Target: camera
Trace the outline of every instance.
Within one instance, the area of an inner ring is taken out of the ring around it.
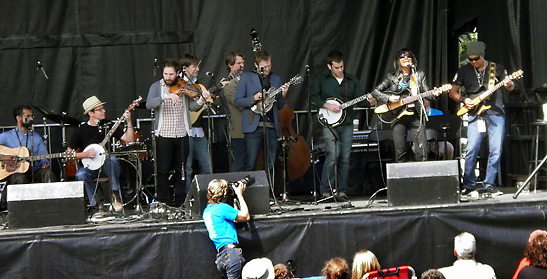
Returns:
[[[228,182],[229,192],[229,194],[233,195],[234,194],[234,190],[233,187],[238,185],[240,183],[244,184],[247,186],[249,186],[255,183],[255,178],[249,175],[247,175],[242,179],[238,181],[234,182]]]

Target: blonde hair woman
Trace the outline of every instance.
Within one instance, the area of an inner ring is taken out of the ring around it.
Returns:
[[[352,279],[359,279],[368,278],[368,274],[369,272],[381,270],[381,267],[376,257],[373,252],[366,250],[362,250],[364,251],[357,252],[354,257],[353,261],[352,272]]]

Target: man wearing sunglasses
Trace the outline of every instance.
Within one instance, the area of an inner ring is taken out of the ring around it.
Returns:
[[[505,130],[505,113],[501,88],[496,91],[483,103],[492,107],[479,114],[476,108],[484,104],[474,105],[473,100],[476,93],[483,91],[481,87],[488,88],[489,85],[497,84],[505,79],[507,72],[504,66],[485,59],[485,44],[480,41],[472,41],[467,47],[467,56],[470,64],[462,66],[457,72],[453,80],[453,85],[449,95],[455,101],[461,103],[469,109],[469,125],[467,129],[467,135],[468,141],[466,150],[463,186],[461,194],[465,196],[475,189],[477,180],[475,173],[475,168],[479,151],[482,143],[483,133],[487,132],[489,151],[486,176],[483,182],[483,188],[493,196],[504,194],[495,187],[496,177],[499,170]],[[503,83],[508,91],[514,90],[514,84],[509,80]],[[461,87],[465,87],[465,92],[460,92]]]

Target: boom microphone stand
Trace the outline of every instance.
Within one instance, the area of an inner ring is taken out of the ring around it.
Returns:
[[[334,166],[334,182],[335,180],[334,190],[330,182],[330,178],[329,181],[329,186],[331,194],[331,196],[330,197],[326,197],[317,201],[317,204],[318,203],[332,199],[336,202],[337,202],[335,195],[335,191],[337,194],[338,190],[338,165],[337,161],[338,145],[337,147],[338,138],[336,134],[333,130],[331,126],[323,115],[320,115],[320,120],[325,127],[330,131],[333,137],[332,142],[333,140],[334,148],[334,155],[335,159]]]
[[[317,203],[317,199],[318,195],[316,177],[317,170],[316,169],[315,155],[315,151],[313,131],[312,127],[313,127],[311,107],[312,104],[311,99],[311,87],[310,66],[306,64],[306,76],[308,81],[307,88],[307,98],[308,108],[307,112],[308,124],[308,138],[310,139],[311,145],[310,160],[312,167],[313,193],[312,191],[313,203]]]

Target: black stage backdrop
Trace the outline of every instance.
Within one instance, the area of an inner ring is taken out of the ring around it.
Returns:
[[[511,71],[523,67],[526,78],[520,83],[524,88],[538,87],[547,81],[547,73],[542,66],[547,58],[542,49],[546,39],[542,32],[547,24],[542,12],[547,9],[546,1],[470,1],[340,1],[336,0],[320,1],[264,1],[242,0],[214,1],[210,0],[196,1],[36,1],[4,0],[0,13],[0,125],[12,125],[11,109],[18,104],[32,104],[55,113],[66,112],[71,116],[83,119],[81,104],[85,98],[95,94],[107,102],[110,118],[116,118],[138,94],[146,97],[149,85],[161,77],[161,69],[154,70],[155,58],[159,64],[167,57],[179,58],[184,52],[192,52],[203,59],[201,81],[208,85],[213,81],[202,73],[207,71],[215,72],[218,79],[227,73],[222,59],[230,50],[241,50],[247,57],[247,70],[252,68],[252,51],[249,32],[252,27],[257,29],[264,48],[273,54],[274,71],[286,80],[298,73],[304,73],[304,65],[310,64],[312,77],[325,69],[325,56],[332,48],[344,52],[347,71],[359,77],[366,91],[370,91],[391,69],[396,51],[405,46],[416,51],[419,61],[418,68],[426,71],[431,87],[448,82],[457,69],[457,35],[476,24],[481,39],[487,43],[487,57],[505,65]],[[288,101],[298,110],[307,109],[307,84],[292,88]],[[37,66],[39,59],[48,76],[47,81]],[[136,117],[149,117],[148,111],[138,111]],[[444,109],[449,105],[444,95],[441,103]]]

